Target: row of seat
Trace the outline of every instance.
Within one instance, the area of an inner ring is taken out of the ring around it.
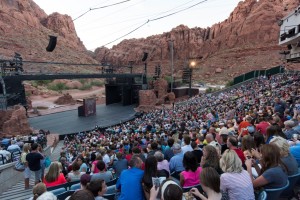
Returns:
[[[18,151],[12,151],[11,154],[9,161],[3,154],[0,154],[0,164],[4,165],[5,164],[16,161],[20,158],[21,154],[21,151],[17,150]]]

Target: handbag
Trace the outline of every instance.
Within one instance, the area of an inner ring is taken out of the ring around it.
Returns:
[[[25,169],[25,165],[21,162],[21,158],[20,158],[15,165],[14,169],[18,171],[24,171]]]
[[[47,168],[50,166],[51,162],[50,158],[48,157],[46,157],[44,161],[44,165],[46,169]]]

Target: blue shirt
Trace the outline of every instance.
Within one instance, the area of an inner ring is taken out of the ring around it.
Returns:
[[[119,199],[120,200],[143,200],[144,198],[143,190],[142,187],[142,183],[141,183],[143,175],[144,175],[144,171],[140,169],[134,167],[134,168],[129,169],[122,171],[122,172],[116,184],[116,188],[119,189],[121,189],[121,193]]]
[[[298,164],[298,167],[300,167],[300,144],[299,144],[295,146],[291,146],[290,149],[291,154],[294,156]]]
[[[184,171],[186,169],[183,166],[183,156],[184,156],[183,152],[179,152],[181,153],[176,154],[171,158],[169,163],[170,171],[173,172],[175,171],[178,172]]]

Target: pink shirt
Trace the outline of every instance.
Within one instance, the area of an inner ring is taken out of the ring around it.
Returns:
[[[184,178],[184,183],[183,187],[188,187],[200,184],[200,174],[202,170],[201,166],[200,168],[199,166],[195,172],[189,171],[183,171],[182,174]]]
[[[94,173],[93,171],[94,174],[99,172],[99,170],[96,165],[98,164],[96,163],[100,160],[96,160],[94,161],[93,161],[92,165],[94,165]]]

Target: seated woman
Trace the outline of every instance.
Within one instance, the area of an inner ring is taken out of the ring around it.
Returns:
[[[98,161],[100,160],[104,160],[103,159],[101,154],[98,154],[96,157],[95,161],[92,162],[91,172],[92,174],[100,172],[99,171],[99,170],[96,166]]]
[[[203,168],[201,174],[200,173],[201,185],[203,190],[206,194],[209,197],[207,198],[199,192],[197,188],[192,188],[190,191],[194,196],[198,197],[202,200],[221,200],[222,196],[220,189],[220,177],[216,170],[214,168],[210,167],[205,167],[207,168]]]
[[[280,158],[280,149],[276,145],[266,144],[261,147],[261,154],[260,154],[256,152],[252,151],[252,155],[255,155],[260,161],[261,167],[262,165],[261,171],[260,169],[257,165],[257,163],[252,159],[247,159],[245,163],[246,164],[248,173],[249,173],[252,180],[253,186],[254,188],[263,187],[266,189],[273,189],[282,187],[286,185],[288,177],[284,170],[285,170],[285,166],[282,162]],[[251,170],[252,165],[253,165],[259,173],[261,175],[255,179],[253,177],[252,172],[252,168]]]
[[[86,173],[84,172],[79,172],[80,166],[78,163],[79,162],[74,162],[72,165],[72,170],[69,174],[68,172],[68,181],[75,181],[80,180],[80,177],[84,174]]]
[[[185,171],[181,172],[180,175],[180,183],[182,187],[188,187],[200,184],[199,175],[201,172],[202,168],[198,166],[197,160],[195,156],[192,152],[187,152],[184,154],[183,163],[184,168],[185,166]]]
[[[145,196],[147,200],[150,198],[150,190],[153,185],[152,182],[152,178],[163,177],[169,177],[169,173],[165,170],[158,170],[157,167],[157,161],[155,157],[150,155],[151,156],[148,156],[145,162],[145,168],[144,175],[142,179],[142,184]]]
[[[220,166],[223,172],[225,172],[221,175],[220,179],[221,183],[221,190],[229,195],[229,199],[235,199],[254,200],[255,199],[254,194],[253,185],[250,177],[248,173],[243,169],[241,160],[238,156],[235,151],[231,150],[226,150],[223,154],[220,160]]]
[[[208,167],[212,167],[220,174],[222,174],[223,173],[220,167],[219,162],[219,156],[217,151],[216,148],[211,145],[207,145],[203,147],[203,154],[200,165],[203,168]]]
[[[290,152],[289,145],[286,139],[283,138],[278,136],[274,136],[270,141],[270,144],[276,145],[278,146],[280,150],[281,160],[285,165],[287,169],[287,172],[288,176],[293,175],[298,173],[298,164],[296,160],[292,154]]]
[[[80,166],[80,167],[79,171],[82,172],[87,172],[88,171],[88,167],[86,163],[85,162],[84,157],[80,155],[81,156],[78,156],[76,160]]]
[[[60,163],[58,162],[52,162],[49,168],[49,170],[47,174],[45,176],[43,182],[45,183],[46,187],[50,187],[62,184],[67,182],[63,174],[64,173],[61,173],[62,168]]]
[[[33,187],[33,197],[32,197],[28,200],[37,200],[37,198],[47,191],[46,189],[46,185],[43,183],[39,183]]]

